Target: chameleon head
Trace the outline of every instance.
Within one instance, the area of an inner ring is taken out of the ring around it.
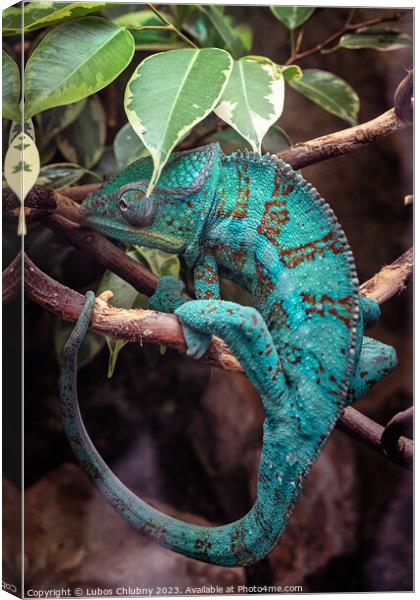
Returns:
[[[152,161],[149,157],[131,164],[115,179],[107,183],[84,200],[82,207],[85,223],[104,234],[127,243],[142,245],[175,253],[180,253],[196,239],[206,213],[206,202],[211,202],[215,193],[216,183],[220,169],[221,151],[218,145],[213,144],[190,152],[181,152],[174,155],[164,169],[151,195],[147,197],[146,192],[153,169]]]

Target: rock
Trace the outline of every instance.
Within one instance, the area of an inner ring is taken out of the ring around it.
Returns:
[[[114,596],[118,587],[133,588],[151,588],[176,586],[182,591],[188,586],[198,587],[203,586],[236,586],[244,583],[244,570],[240,568],[225,568],[205,564],[174,553],[141,535],[118,515],[94,489],[82,470],[74,464],[66,464],[38,482],[25,493],[25,550],[26,588],[43,589],[68,587],[111,589]],[[160,503],[152,502],[156,508],[184,520],[209,525],[207,521],[191,514],[178,512]],[[6,548],[11,549],[17,532],[9,527],[5,532]],[[10,521],[19,504],[10,502],[5,509],[5,518]],[[14,561],[14,570],[19,569],[18,561]]]

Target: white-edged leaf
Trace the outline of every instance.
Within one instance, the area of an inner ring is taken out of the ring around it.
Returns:
[[[113,146],[117,162],[120,169],[124,168],[133,162],[150,154],[139,137],[134,130],[130,123],[126,123],[118,132],[115,137]]]
[[[140,63],[127,85],[125,93],[125,108],[128,119],[150,153],[155,168],[146,194],[150,195],[173,148],[192,127],[203,119],[214,109],[227,83],[232,67],[232,58],[226,51],[214,48],[180,49],[152,55]]]
[[[289,82],[292,87],[306,97],[322,107],[327,111],[339,117],[353,125],[357,124],[357,117],[360,106],[360,101],[358,95],[350,85],[342,79],[329,72],[316,69],[305,69],[303,72],[303,78],[297,81],[293,80]]]
[[[9,146],[6,154],[4,166],[4,176],[8,185],[22,202],[36,181],[40,170],[40,162],[38,150],[34,142],[28,134],[24,133],[20,133],[14,139]]]
[[[31,2],[24,3],[23,14],[23,31],[27,32],[50,26],[59,22],[70,19],[78,18],[93,12],[96,12],[107,6],[107,3],[101,2]],[[22,7],[20,4],[4,9],[2,17],[2,27],[4,35],[13,35],[20,34],[22,30]]]
[[[339,47],[350,49],[373,49],[381,51],[387,51],[405,48],[411,46],[412,40],[410,36],[399,31],[387,28],[371,27],[357,29],[354,33],[345,34],[341,37],[338,45],[335,49]]]
[[[18,66],[8,53],[2,50],[2,117],[14,121],[20,121],[20,116],[19,102],[20,98],[20,75]]]
[[[92,94],[103,88],[116,78],[132,59],[134,52],[134,41],[130,32],[107,20],[97,17],[87,17],[62,24],[48,32],[30,56],[25,69],[25,112],[26,118],[53,107],[75,102]]]
[[[293,30],[297,28],[308,20],[312,16],[316,9],[316,7],[280,6],[271,6],[271,9],[276,18],[282,22],[289,30]]]
[[[75,120],[57,136],[57,144],[64,157],[70,162],[79,164],[86,168],[90,168],[98,162],[102,155],[104,149],[106,134],[105,112],[99,97],[96,95],[88,98],[76,120]]]
[[[284,80],[282,75],[278,73],[275,65],[249,59],[241,59],[234,62],[233,69],[229,81],[215,110],[216,114],[235,129],[243,137],[248,141],[255,152],[260,152],[262,139],[269,129],[278,119],[282,112],[284,104]]]
[[[70,163],[54,163],[41,167],[38,178],[36,182],[39,185],[43,185],[52,189],[58,189],[71,186],[81,179],[88,171],[79,165]]]

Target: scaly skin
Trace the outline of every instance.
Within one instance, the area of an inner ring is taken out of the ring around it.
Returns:
[[[363,336],[363,327],[374,325],[380,313],[376,303],[358,296],[358,285],[353,256],[333,212],[316,191],[287,165],[276,158],[241,152],[225,157],[216,144],[192,152],[175,155],[165,169],[151,198],[143,197],[151,171],[151,161],[147,159],[130,166],[119,177],[83,201],[87,224],[120,240],[183,254],[189,265],[194,268],[196,301],[181,298],[182,284],[171,278],[163,278],[151,302],[155,309],[175,312],[182,322],[189,351],[194,357],[203,355],[213,334],[223,338],[259,391],[266,414],[256,500],[251,510],[236,522],[217,527],[191,525],[162,514],[140,500],[117,479],[95,450],[84,428],[77,402],[77,350],[87,330],[94,306],[94,293],[88,293],[81,317],[65,347],[61,386],[65,427],[74,452],[97,488],[123,517],[140,530],[172,550],[205,562],[229,566],[247,565],[261,559],[278,543],[305,479],[343,409],[396,366],[394,349]],[[252,294],[255,309],[220,300],[219,274],[236,281]]]

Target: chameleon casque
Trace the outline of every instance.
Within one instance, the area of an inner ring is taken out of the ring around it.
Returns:
[[[182,323],[189,354],[198,358],[204,354],[213,334],[224,340],[260,393],[265,412],[263,439],[255,504],[245,516],[230,524],[213,527],[192,525],[165,515],[142,501],[119,481],[96,451],[83,425],[77,399],[77,351],[89,325],[95,302],[94,292],[88,292],[81,316],[65,347],[61,383],[65,428],[74,452],[99,491],[129,523],[170,549],[201,561],[232,567],[257,562],[273,549],[281,537],[305,479],[345,406],[364,394],[376,382],[396,367],[395,349],[364,336],[364,329],[374,324],[380,315],[377,303],[358,295],[358,282],[353,255],[332,209],[309,183],[277,157],[243,152],[225,155],[216,143],[192,151],[173,154],[150,197],[145,196],[153,168],[150,157],[133,163],[116,178],[85,199],[82,205],[86,224],[112,238],[180,254],[194,271],[195,301],[181,296],[183,282],[164,276],[151,300],[151,309],[175,313]],[[252,294],[254,308],[219,299],[219,275],[237,282]]]

